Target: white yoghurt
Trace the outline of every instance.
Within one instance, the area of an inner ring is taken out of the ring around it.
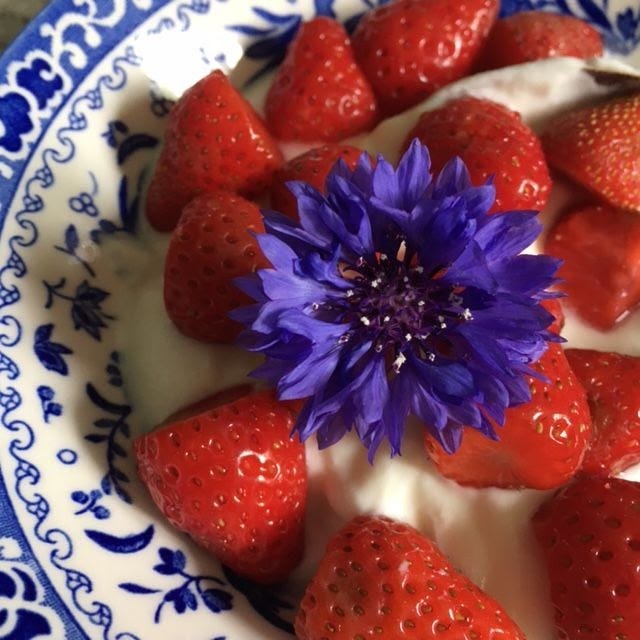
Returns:
[[[366,449],[352,436],[320,453],[313,441],[307,445],[310,480],[306,557],[292,579],[292,588],[303,588],[321,557],[326,540],[345,521],[359,513],[380,513],[408,522],[435,540],[457,566],[487,592],[497,598],[520,625],[529,640],[552,640],[554,636],[545,571],[530,527],[530,516],[549,492],[465,489],[439,475],[424,454],[420,425],[410,424],[401,457],[391,459],[382,447],[373,467],[367,462]],[[257,364],[257,358],[233,347],[202,344],[180,335],[165,314],[162,296],[162,275],[168,235],[155,233],[142,221],[138,239],[111,241],[101,256],[111,261],[122,282],[120,318],[120,346],[130,398],[141,422],[150,428],[181,407],[221,389],[237,384]],[[500,102],[520,113],[536,129],[553,113],[595,98],[607,91],[584,72],[584,62],[571,59],[554,59],[477,75],[449,86],[423,104],[386,121],[369,134],[352,139],[351,143],[395,161],[406,134],[424,109],[437,107],[451,97],[470,94]],[[569,346],[588,347],[640,356],[640,312],[606,334],[586,326],[568,310],[564,334]],[[544,218],[550,220],[571,195],[562,184],[555,188]],[[259,89],[251,98],[259,107],[262,93]],[[286,150],[289,156],[301,151],[294,145]],[[640,480],[637,469],[625,475]]]

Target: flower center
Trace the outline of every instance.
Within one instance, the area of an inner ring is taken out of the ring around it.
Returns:
[[[373,266],[361,258],[356,265],[341,269],[342,275],[353,283],[353,287],[347,292],[341,320],[350,324],[352,329],[342,336],[341,342],[347,342],[357,335],[359,339],[372,340],[376,353],[387,352],[394,368],[397,373],[406,359],[406,350],[411,349],[419,358],[433,362],[440,355],[447,355],[450,349],[447,333],[461,323],[474,319],[465,302],[465,289],[461,287],[442,282],[443,269],[427,274],[421,266],[407,265],[406,261],[381,255]]]

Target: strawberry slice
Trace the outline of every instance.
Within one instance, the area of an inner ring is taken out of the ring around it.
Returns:
[[[592,418],[593,433],[591,445],[585,456],[582,469],[586,474],[615,475],[640,462],[640,389],[637,384],[640,379],[640,358],[621,354],[583,349],[567,349],[566,354],[572,369],[586,390]]]
[[[413,106],[441,87],[462,77],[471,69],[497,15],[499,4],[498,0],[467,0],[463,3],[446,0],[396,0],[366,13],[354,31],[352,41],[357,60],[373,87],[384,115],[392,115]]]
[[[148,188],[145,205],[146,216],[152,226],[159,231],[171,231],[175,226],[183,208],[195,195],[223,190],[238,193],[249,198],[257,196],[268,187],[273,173],[281,164],[283,160],[280,150],[263,122],[250,105],[236,90],[222,72],[216,70],[187,90],[174,106],[168,118],[163,147]]]
[[[377,104],[371,86],[356,63],[347,33],[338,21],[325,17],[319,17],[302,24],[290,46],[284,60],[277,70],[267,95],[265,107],[266,119],[272,134],[283,140],[320,141],[332,142],[372,128],[378,119]]]
[[[570,210],[559,219],[546,238],[545,252],[564,261],[557,274],[564,280],[559,287],[567,294],[566,304],[574,308],[583,319],[598,328],[606,330],[610,329],[640,302],[640,216],[629,212],[607,206],[591,205]]]
[[[296,220],[298,219],[297,202],[287,186],[288,181],[303,181],[323,192],[325,183],[328,174],[338,160],[342,159],[349,168],[353,169],[363,151],[353,146],[334,144],[329,143],[320,147],[314,148],[288,161],[274,175],[270,191],[271,203],[272,208],[287,215]]]
[[[269,266],[251,232],[260,232],[264,230],[260,211],[256,205],[236,195],[220,192],[216,194],[198,196],[186,206],[178,224],[172,233],[165,260],[164,277],[164,302],[168,316],[183,334],[200,341],[230,343],[234,341],[242,327],[226,315],[231,311],[251,303],[251,299],[233,284],[233,280]]]
[[[294,415],[268,391],[248,395],[219,406],[214,396],[206,410],[200,402],[196,413],[189,416],[183,412],[171,422],[135,440],[134,449],[140,476],[155,503],[172,525],[187,533],[199,544],[240,575],[260,583],[276,583],[285,579],[301,559],[304,541],[304,518],[307,486],[306,465],[303,444],[290,438]]]
[[[614,206],[640,212],[640,111],[640,93],[607,101],[597,105],[576,110],[562,115],[550,122],[541,139],[549,165],[568,176]]]
[[[464,161],[475,184],[483,183],[493,175],[497,196],[492,212],[511,210],[541,210],[547,202],[551,186],[551,181],[540,143],[536,135],[521,119],[519,114],[498,103],[470,96],[452,100],[441,107],[424,113],[405,141],[405,147],[416,137],[430,149],[433,170],[437,172],[454,156],[460,156]]]
[[[567,56],[585,59],[602,55],[603,49],[602,38],[598,31],[585,22],[575,17],[542,11],[523,11],[503,19],[497,20],[490,33],[481,55],[478,68],[484,70],[501,68],[508,66],[552,57]]]
[[[454,568],[432,542],[410,526],[381,516],[360,516],[347,523],[330,541],[312,582],[308,585],[295,621],[295,630],[298,640],[356,640],[375,637],[397,640],[407,638],[449,640],[473,640],[484,638],[498,640],[524,640],[524,635],[499,604]]]
[[[441,473],[463,485],[478,487],[487,487],[548,489],[558,487],[572,478],[581,465],[591,437],[591,421],[585,392],[569,365],[561,346],[551,342],[546,352],[533,368],[551,381],[547,383],[537,379],[530,380],[532,400],[527,403],[507,409],[504,428],[496,427],[499,440],[494,442],[474,429],[465,430],[461,446],[453,455],[448,455],[430,435],[425,436],[427,451]]]
[[[548,568],[558,639],[571,640],[575,639],[612,640],[637,638],[640,625],[640,609],[637,605],[640,597],[640,484],[612,478],[593,478],[583,477],[564,489],[542,506],[534,516],[533,526]]]

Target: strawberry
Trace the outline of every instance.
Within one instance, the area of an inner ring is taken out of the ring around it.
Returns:
[[[587,322],[601,329],[610,329],[634,307],[640,302],[640,216],[604,205],[591,205],[568,210],[557,222],[546,237],[545,252],[564,261],[558,272],[563,281],[560,287],[567,295],[566,302]]]
[[[330,541],[314,577],[305,592],[295,622],[297,640],[350,640],[379,637],[388,640],[401,640],[405,638],[449,640],[475,640],[481,638],[497,640],[523,640],[524,635],[499,604],[464,576],[458,573],[432,542],[410,526],[381,516],[360,516],[347,523]]]
[[[602,39],[598,31],[585,22],[573,16],[557,14],[544,11],[523,11],[506,18],[497,20],[490,33],[481,55],[478,68],[483,70],[494,69],[551,57],[568,56],[585,59],[601,55],[603,51]]]
[[[631,356],[585,349],[567,349],[566,354],[570,365],[586,391],[591,411],[593,432],[591,445],[585,456],[582,469],[586,474],[616,475],[640,461],[640,390],[637,385],[640,378],[640,358]]]
[[[546,352],[533,367],[538,373],[549,378],[547,383],[535,378],[530,379],[532,401],[507,409],[504,427],[495,426],[500,440],[493,441],[471,427],[465,430],[460,448],[452,455],[446,453],[432,436],[425,436],[427,451],[441,473],[446,477],[468,486],[487,487],[548,489],[558,487],[572,478],[581,464],[591,437],[591,421],[585,391],[570,368],[561,346],[556,343],[550,343]]]
[[[640,92],[566,113],[552,120],[543,133],[541,139],[549,165],[568,176],[614,206],[640,212],[640,112]]]
[[[250,231],[258,232],[263,231],[261,212],[256,205],[236,195],[220,192],[216,194],[198,196],[186,206],[178,224],[172,233],[165,260],[164,277],[164,302],[167,313],[175,325],[183,334],[200,341],[232,343],[241,329],[241,325],[230,319],[227,314],[238,307],[250,304],[251,300],[232,283],[235,278],[247,275],[268,264]]]
[[[357,60],[373,87],[384,115],[392,115],[413,106],[441,87],[462,77],[471,69],[497,15],[499,4],[498,0],[468,0],[463,3],[446,0],[396,0],[367,12],[357,26],[352,37],[353,47]]]
[[[377,104],[371,86],[356,63],[347,33],[339,22],[327,17],[319,17],[302,24],[290,45],[284,60],[277,70],[266,97],[265,112],[268,125],[273,134],[283,140],[318,141],[336,141],[372,128],[378,119]]]
[[[134,440],[134,450],[140,476],[155,503],[172,525],[187,533],[199,544],[240,575],[261,583],[276,583],[285,579],[301,558],[304,544],[304,519],[307,485],[304,445],[289,437],[294,421],[291,411],[268,391],[248,395],[219,406],[214,396],[206,410],[200,402],[196,413],[184,412],[167,424]]]
[[[273,173],[283,161],[281,152],[261,119],[249,104],[236,90],[222,72],[214,71],[185,92],[170,112],[165,133],[164,144],[148,189],[145,206],[146,216],[153,227],[160,231],[169,231],[175,227],[183,207],[196,195],[221,190],[235,192],[250,198],[262,193],[269,184]]]
[[[298,219],[297,206],[296,200],[287,187],[287,181],[303,181],[323,192],[325,183],[328,174],[338,160],[342,159],[349,168],[353,169],[363,151],[353,146],[334,144],[329,143],[320,147],[314,148],[288,161],[274,175],[270,191],[272,208],[287,215],[296,220]]]
[[[491,175],[496,189],[496,200],[492,211],[521,210],[541,210],[547,202],[551,187],[551,181],[540,143],[533,131],[521,120],[520,115],[504,106],[491,101],[468,96],[452,100],[441,107],[422,114],[418,122],[405,141],[405,148],[415,136],[430,149],[433,170],[438,171],[454,156],[460,156],[465,162],[474,183],[483,184]]]
[[[542,548],[550,579],[551,597],[555,610],[555,620],[559,640],[631,640],[638,637],[640,620],[640,484],[613,478],[583,477],[562,490],[542,506],[534,516],[533,523],[535,534]]]
[[[560,335],[565,323],[565,316],[559,299],[555,298],[544,299],[540,304],[554,316],[554,320],[548,329]]]

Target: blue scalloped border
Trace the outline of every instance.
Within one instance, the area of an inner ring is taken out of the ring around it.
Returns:
[[[147,9],[140,9],[133,0],[112,0],[110,4],[123,6],[125,11],[120,21],[112,27],[98,29],[102,39],[100,45],[86,49],[87,63],[80,69],[71,64],[68,57],[59,61],[67,77],[69,89],[67,93],[57,97],[59,103],[55,110],[47,114],[46,119],[40,119],[38,136],[30,144],[29,154],[19,159],[13,160],[5,157],[0,159],[12,170],[13,175],[8,179],[0,174],[0,235],[8,210],[8,206],[13,200],[18,185],[31,158],[41,139],[46,133],[50,125],[84,79],[91,73],[95,66],[128,35],[159,11],[175,0],[149,0],[151,6]],[[51,55],[52,49],[51,37],[41,35],[42,28],[46,25],[55,25],[63,15],[72,14],[83,15],[83,7],[86,11],[87,4],[78,5],[74,0],[54,0],[27,26],[18,39],[11,44],[0,58],[0,88],[9,86],[9,69],[21,61],[25,61],[34,52],[43,53],[45,58]],[[13,85],[11,91],[23,96],[31,92]],[[92,3],[97,0],[85,0]]]

